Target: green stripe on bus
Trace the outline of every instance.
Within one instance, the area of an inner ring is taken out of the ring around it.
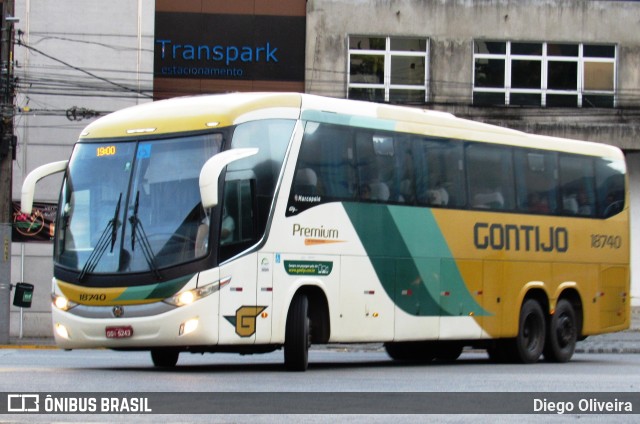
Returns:
[[[127,287],[126,290],[115,300],[125,300],[129,301],[133,300],[162,299],[172,296],[188,283],[194,274],[192,274],[172,280],[156,284]]]
[[[425,208],[404,207],[400,206],[350,203],[345,203],[344,208],[361,241],[386,292],[398,307],[409,314],[419,316],[460,316],[460,311],[471,312],[475,315],[489,315],[486,311],[478,304],[469,292],[457,267],[445,240],[430,210]],[[445,302],[441,302],[441,279],[444,274],[447,278],[446,287],[451,294]]]
[[[396,121],[379,119],[374,117],[357,116],[312,110],[304,110],[301,115],[302,120],[355,127],[368,128],[388,131],[392,131],[396,129]]]

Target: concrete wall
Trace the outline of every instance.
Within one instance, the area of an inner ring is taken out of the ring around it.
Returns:
[[[640,17],[640,2],[628,1],[522,0],[395,0],[391,1],[349,0],[309,0],[308,6],[307,31],[306,92],[337,97],[346,97],[347,65],[348,56],[347,35],[409,36],[426,37],[430,39],[429,80],[430,107],[452,112],[459,116],[544,134],[604,142],[632,150],[640,148],[637,137],[640,133],[640,92],[637,85],[640,80],[640,31],[636,31]],[[616,93],[618,109],[572,109],[490,108],[472,107],[473,39],[487,39],[507,41],[567,42],[582,43],[610,43],[618,45]]]
[[[640,34],[635,30],[640,13],[640,4],[632,1],[529,0],[309,0],[307,10],[307,88],[318,94],[345,96],[345,79],[338,77],[346,73],[346,39],[348,34],[428,37],[431,41],[431,78],[434,83],[433,102],[470,99],[473,39],[486,39],[524,41],[594,42],[619,43],[619,57],[618,87],[620,91],[638,90]]]
[[[631,267],[631,293],[633,305],[640,305],[640,268],[638,268],[638,258],[640,258],[640,215],[638,212],[640,209],[640,195],[638,187],[640,187],[640,152],[633,152],[626,155],[627,166],[629,171],[629,176],[630,186],[632,189],[630,206],[632,210],[631,219],[631,256],[632,260]]]
[[[145,0],[113,0],[106,2],[95,0],[66,0],[61,2],[44,0],[15,1],[15,15],[21,20],[14,28],[23,32],[21,39],[30,48],[15,46],[16,75],[19,79],[17,105],[19,109],[15,119],[18,142],[17,159],[14,163],[13,182],[13,199],[19,200],[21,186],[25,175],[39,165],[68,158],[81,130],[89,123],[90,119],[74,121],[67,119],[66,111],[74,107],[95,111],[103,114],[149,100],[132,92],[142,90],[150,95],[152,90],[154,16],[154,2]],[[52,244],[12,243],[12,282],[25,281],[36,285],[31,309],[23,309],[23,337],[51,336],[50,310],[52,269]],[[37,185],[36,201],[57,202],[61,179],[59,175],[46,178]],[[13,338],[20,333],[20,309],[11,306],[10,333]]]

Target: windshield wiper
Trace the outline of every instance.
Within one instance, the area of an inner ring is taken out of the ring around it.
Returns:
[[[138,224],[140,223],[138,218],[139,200],[139,196],[140,192],[137,190],[134,206],[134,210],[132,215],[129,219],[131,226],[131,248],[133,252],[135,249],[135,244]]]
[[[118,219],[122,197],[122,193],[120,193],[113,217],[107,224],[96,244],[94,249],[83,267],[79,276],[79,280],[82,281],[87,273],[93,272],[98,264],[104,253],[110,245],[110,253],[112,253],[114,248],[117,237],[117,230],[120,224]]]
[[[149,268],[154,274],[159,281],[162,277],[159,272],[157,264],[155,260],[155,256],[141,222],[138,217],[139,199],[140,192],[137,190],[134,206],[134,210],[132,215],[129,219],[131,226],[131,247],[132,251],[135,251],[136,236],[140,239],[139,244],[142,250],[143,255]]]

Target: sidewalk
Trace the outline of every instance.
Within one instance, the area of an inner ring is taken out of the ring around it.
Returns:
[[[630,329],[621,332],[604,334],[590,337],[583,341],[577,343],[576,352],[581,353],[640,353],[640,307],[632,307],[632,320]]]
[[[640,307],[633,307],[631,328],[621,332],[598,335],[589,337],[585,340],[577,343],[576,349],[576,353],[640,353]],[[53,338],[42,337],[38,338],[23,338],[11,337],[9,345],[0,345],[0,349],[56,349],[55,343]],[[346,345],[348,344],[312,346],[312,348],[319,349],[356,350],[383,350],[382,344],[377,343],[371,344],[362,344]]]

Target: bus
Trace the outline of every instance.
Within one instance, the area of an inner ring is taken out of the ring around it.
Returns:
[[[294,93],[234,93],[168,99],[127,108],[97,119],[82,131],[69,160],[44,165],[28,174],[22,189],[22,211],[30,214],[37,180],[64,171],[55,226],[52,292],[52,323],[56,344],[63,349],[105,348],[149,352],[155,367],[175,367],[181,352],[267,353],[283,348],[285,369],[306,371],[311,344],[382,343],[393,361],[454,361],[466,347],[486,349],[491,360],[526,363],[570,361],[578,342],[587,336],[626,329],[630,323],[630,282],[629,194],[624,156],[620,150],[608,145],[534,135],[459,118],[443,112]]]

